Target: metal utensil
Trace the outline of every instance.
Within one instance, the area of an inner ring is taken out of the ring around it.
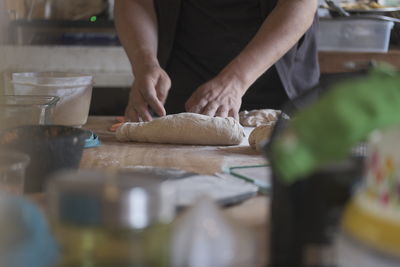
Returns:
[[[351,14],[331,0],[325,0],[325,1],[329,7],[330,8],[334,11],[336,11],[340,18],[355,19],[353,18],[367,19],[378,20],[395,22],[400,24],[400,19],[382,15],[370,14]]]
[[[330,8],[334,11],[335,11],[341,16],[346,17],[351,16],[349,15],[351,14],[346,11],[341,7],[331,0],[325,0],[325,1],[329,8]]]
[[[338,17],[341,19],[368,19],[373,20],[388,21],[400,24],[400,19],[395,18],[387,16],[370,14],[357,14],[353,15],[344,17]]]

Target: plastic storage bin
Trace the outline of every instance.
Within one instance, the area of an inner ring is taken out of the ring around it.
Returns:
[[[36,73],[13,73],[11,82],[13,86],[11,94],[18,95],[53,95],[58,96],[60,100],[57,105],[54,112],[54,119],[53,123],[63,125],[79,127],[85,124],[88,116],[92,92],[92,76],[88,75],[58,72],[38,72]]]
[[[390,33],[394,23],[389,21],[384,21],[367,19],[353,18],[337,18],[333,19],[320,19],[320,26],[318,34],[318,51],[335,51],[358,52],[387,52],[389,47]]]

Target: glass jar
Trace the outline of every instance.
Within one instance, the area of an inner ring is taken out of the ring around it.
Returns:
[[[107,266],[169,266],[169,254],[170,224],[174,216],[175,210],[174,194],[170,186],[159,176],[149,173],[121,172],[105,173],[94,171],[79,171],[81,172],[64,173],[51,180],[48,187],[50,221],[57,239],[60,245],[62,255],[59,266],[63,267],[72,266],[94,266],[98,267]]]
[[[54,110],[59,98],[55,96],[44,96],[22,95],[5,95],[0,97],[0,129],[4,129],[24,125],[41,125],[52,124]]]

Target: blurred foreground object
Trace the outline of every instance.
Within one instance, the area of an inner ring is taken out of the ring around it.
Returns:
[[[93,171],[72,171],[60,173],[50,180],[47,190],[50,222],[62,250],[60,267],[75,266],[155,266],[160,267],[169,266],[169,243],[170,224],[175,215],[175,208],[174,193],[166,182],[160,177],[149,173],[130,171],[107,172]]]
[[[29,155],[31,160],[26,172],[26,176],[24,189],[25,193],[42,192],[44,188],[45,183],[51,174],[58,171],[66,169],[78,169],[87,136],[87,132],[81,129],[67,126],[53,125],[25,125],[0,131],[0,148],[10,149],[25,153]]]
[[[396,138],[386,138],[389,146],[393,146],[390,153],[385,153],[382,160],[375,156],[367,161],[369,166],[374,166],[374,176],[380,180],[379,185],[370,187],[360,186],[360,182],[364,179],[366,154],[373,148],[363,143],[374,129],[383,129],[400,124],[400,73],[387,66],[382,65],[374,69],[365,77],[343,82],[334,86],[318,101],[294,115],[290,121],[281,118],[278,122],[267,150],[273,170],[273,187],[271,206],[271,236],[270,267],[290,266],[295,267],[350,267],[357,266],[378,267],[400,266],[400,256],[386,248],[395,247],[400,240],[398,226],[400,209],[390,209],[394,219],[389,224],[381,212],[387,212],[383,206],[379,206],[373,199],[386,202],[390,199],[398,201],[398,180],[398,161],[387,157],[389,154],[400,155],[394,144]],[[358,201],[359,192],[364,192],[370,199],[366,201]],[[384,235],[390,236],[389,241],[380,239]],[[375,243],[374,237],[381,241]],[[384,178],[387,172],[388,179]]]
[[[1,192],[0,193],[0,266],[9,267],[51,267],[55,266],[57,255],[57,246],[55,241],[51,235],[44,217],[37,207],[25,199]]]
[[[27,154],[9,150],[5,150],[1,149],[0,152],[0,192],[5,192],[17,194],[22,195],[24,191],[25,173],[26,168],[30,162],[30,158]]]
[[[0,94],[0,129],[2,129],[24,125],[43,125],[52,123],[52,118],[54,110],[59,98],[55,96],[47,96],[13,95],[7,95],[1,96]]]
[[[197,199],[196,203],[174,227],[172,249],[172,266],[177,267],[242,267],[244,266],[249,267],[256,266],[255,251],[256,251],[255,244],[249,231],[239,226],[232,224],[222,213],[218,206],[206,194]]]
[[[369,139],[368,155],[366,163],[366,171],[363,183],[354,195],[352,199],[345,209],[342,225],[342,232],[337,241],[338,259],[338,265],[347,267],[366,266],[392,267],[400,266],[400,153],[400,125],[399,126],[374,131]]]
[[[333,161],[344,159],[352,146],[365,139],[372,130],[400,123],[400,73],[386,65],[382,65],[372,70],[368,78],[361,78],[340,83],[318,101],[293,117],[285,129],[272,144],[270,153],[275,169],[286,182],[292,182]]]

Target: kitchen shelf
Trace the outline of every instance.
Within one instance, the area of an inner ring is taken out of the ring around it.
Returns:
[[[373,62],[380,61],[386,62],[400,69],[400,47],[391,47],[387,53],[356,52],[319,52],[319,57],[320,69],[322,74],[347,73],[356,72],[366,67]]]
[[[23,19],[18,19],[10,22],[10,27],[31,27],[37,28],[35,27],[48,28],[104,28],[114,28],[114,22],[111,20],[100,19],[95,22],[91,22],[87,20],[79,20],[75,21],[71,20],[47,20],[35,19],[31,20]]]
[[[76,21],[68,20],[41,20],[37,19],[33,20],[20,19],[10,22],[9,26],[10,42],[15,45],[60,45],[65,44],[74,45],[75,43],[81,45],[86,43],[90,45],[97,42],[101,45],[119,45],[116,31],[112,20],[100,19],[94,22],[87,20],[80,20]]]

